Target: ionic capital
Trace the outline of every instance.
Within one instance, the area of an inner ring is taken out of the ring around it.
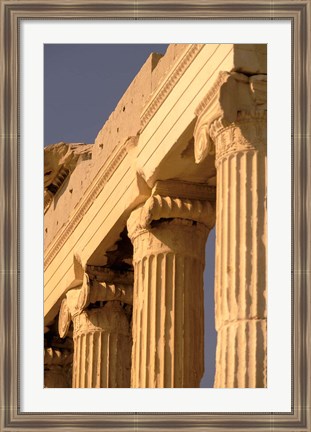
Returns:
[[[129,236],[132,240],[140,233],[151,228],[152,222],[164,219],[182,219],[202,223],[210,229],[214,226],[215,220],[215,191],[213,187],[205,185],[171,180],[173,181],[157,181],[152,191],[152,194],[144,204],[133,211],[130,216],[127,223],[128,232]]]
[[[86,272],[84,275],[82,286],[69,290],[66,294],[66,298],[63,299],[60,308],[58,325],[60,337],[64,338],[67,334],[70,326],[71,320],[82,313],[91,303],[95,303],[99,301],[120,301],[124,303],[131,304],[133,303],[133,290],[132,285],[119,283],[117,284],[105,282],[100,282],[96,280],[91,280]]]
[[[253,121],[255,124],[258,119],[262,119],[266,114],[267,104],[267,79],[266,75],[256,75],[249,77],[243,74],[237,73],[220,72],[218,78],[213,86],[199,105],[196,110],[196,114],[198,118],[194,132],[195,148],[195,159],[196,163],[200,163],[209,154],[215,153],[215,141],[218,135],[225,129],[239,126],[240,123]]]

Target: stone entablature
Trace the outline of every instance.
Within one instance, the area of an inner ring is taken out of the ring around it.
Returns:
[[[150,100],[145,107],[142,112],[140,117],[141,131],[146,126],[155,113],[159,108],[172,90],[180,78],[185,72],[195,57],[203,47],[205,44],[188,44],[186,48],[181,56],[179,57],[178,62],[175,62],[174,66],[170,72],[162,81],[158,87],[153,93]]]
[[[221,135],[221,139],[223,144],[217,152],[217,160],[229,153],[237,150],[238,146],[241,146],[244,141],[238,130],[234,132],[230,126],[234,122],[244,120],[245,125],[251,128],[256,126],[256,122],[252,122],[252,118],[257,117],[264,117],[267,109],[266,90],[267,92],[267,76],[262,74],[249,77],[243,74],[237,73],[220,72],[216,82],[196,109],[196,113],[199,119],[194,132],[195,140],[195,158],[197,163],[202,162],[209,153],[215,154],[215,150],[213,144],[216,140],[217,135]],[[258,140],[257,135],[266,133],[266,131],[259,128],[255,133],[255,139]],[[253,143],[250,139],[248,146],[253,145]],[[223,134],[226,129],[227,135]]]
[[[63,225],[45,248],[45,326],[51,328],[58,313],[60,337],[74,337],[73,387],[198,387],[204,371],[204,343],[203,277],[206,239],[216,220],[216,273],[215,280],[216,326],[218,333],[215,387],[265,387],[267,382],[266,323],[266,109],[266,59],[264,46],[220,44],[172,46],[165,57],[151,56],[118,106],[118,110],[100,132],[92,149],[92,159],[76,165],[75,170],[62,183],[63,193],[55,195],[55,213],[51,206],[46,213],[46,225],[59,212],[69,193],[74,198],[63,215]],[[126,105],[134,93],[150,88],[149,98],[129,109]],[[84,171],[85,182],[78,194],[73,196],[72,187]],[[108,134],[111,127],[119,128],[120,136]],[[112,151],[103,163],[104,145],[110,139],[105,151]]]
[[[132,144],[128,142],[130,138],[137,139],[141,129],[141,113],[144,107],[163,80],[170,69],[175,62],[190,45],[184,44],[171,44],[163,58],[161,54],[151,54],[117,105],[114,111],[98,134],[91,149],[91,157],[83,159],[83,164],[77,167],[75,174],[68,182],[66,190],[71,191],[69,196],[58,196],[58,206],[47,214],[45,220],[45,249],[47,248],[72,216],[74,209],[85,195],[93,182],[98,184],[98,174],[102,168],[109,173],[111,169],[115,170],[116,166],[127,153],[126,148]],[[47,211],[51,201],[50,193],[45,193],[46,201],[45,211]],[[105,183],[101,182],[102,188],[110,176],[105,175]],[[46,152],[50,152],[51,146],[47,146]]]

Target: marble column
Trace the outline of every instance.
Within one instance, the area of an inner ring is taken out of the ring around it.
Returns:
[[[119,301],[109,301],[102,307],[87,309],[73,318],[74,330],[73,334],[74,346],[73,371],[73,388],[126,388],[130,387],[130,366],[131,350],[129,322]]]
[[[152,191],[152,195],[142,207],[132,212],[128,222],[128,229],[134,248],[133,340],[131,386],[137,388],[158,388],[199,387],[204,371],[204,320],[203,275],[205,263],[205,245],[209,231],[214,223],[214,207],[206,198],[212,194],[209,188],[181,182],[158,182]]]
[[[73,322],[73,335],[74,347],[72,388],[130,388],[131,352],[132,343],[130,325],[124,305],[132,303],[132,286],[109,284],[104,282],[90,281],[86,276],[82,286],[76,289],[69,290],[66,297],[62,303],[59,318],[59,332],[61,337],[65,337],[72,319]]]
[[[196,142],[202,147],[197,149],[197,158],[199,162],[204,151],[214,152],[217,171],[216,228],[215,311],[217,336],[216,369],[214,387],[226,388],[235,387],[242,388],[267,387],[267,328],[266,275],[267,220],[266,205],[266,162],[267,150],[266,117],[266,77],[262,75],[248,78],[240,74],[227,74],[220,77],[218,97],[208,98],[206,106],[200,114],[196,131]],[[218,99],[218,111],[214,102]]]

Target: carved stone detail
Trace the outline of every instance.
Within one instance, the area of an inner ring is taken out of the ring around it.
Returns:
[[[133,321],[132,381],[131,386],[136,388],[155,387],[198,387],[204,371],[204,359],[203,336],[204,332],[203,287],[203,280],[205,245],[209,229],[203,224],[193,225],[191,221],[179,219],[163,222],[158,226],[145,231],[134,238],[134,268],[135,272]]]
[[[120,334],[128,334],[128,322],[122,319],[118,320],[119,312],[121,316],[124,314],[120,313],[122,309],[120,302],[116,301],[106,302],[105,306],[91,309],[87,309],[74,317],[75,322],[74,331],[74,337],[78,335],[84,334],[90,331],[102,331],[104,327],[107,331],[114,332],[120,332]],[[113,312],[118,312],[117,314],[111,313]],[[106,313],[101,314],[103,311]]]
[[[83,278],[83,282],[81,286],[68,291],[62,303],[59,318],[59,331],[61,338],[67,334],[71,319],[73,320],[74,357],[73,362],[73,387],[130,387],[131,340],[130,327],[127,310],[122,307],[121,303],[133,304],[133,285],[108,283],[90,278],[86,272]],[[104,302],[108,302],[103,306],[97,307]]]
[[[176,182],[172,182],[172,196],[159,196],[160,188],[166,195],[170,188],[170,182],[160,185],[156,185],[153,191],[156,195],[151,196],[144,206],[132,213],[128,221],[129,234],[134,246],[134,284],[132,373],[131,386],[136,388],[155,387],[199,387],[204,369],[204,360],[203,337],[204,332],[203,289],[203,273],[205,262],[205,244],[210,229],[214,221],[214,208],[212,204],[202,200],[185,199],[187,186],[179,188],[184,198],[174,198]],[[193,185],[189,185],[188,191],[199,193]]]
[[[241,112],[238,116],[236,122],[224,127],[224,121],[218,120],[214,121],[210,128],[210,135],[213,139],[216,148],[215,155],[215,164],[217,169],[222,159],[227,157],[234,153],[243,151],[256,150],[264,151],[266,144],[267,137],[266,122],[266,111],[260,111],[252,114]]]
[[[223,131],[227,130],[227,136],[220,139],[230,144],[233,149],[237,142],[242,143],[234,135],[232,129],[238,127],[240,130],[242,135],[246,134],[246,141],[248,136],[253,135],[253,131],[247,130],[253,128],[254,120],[265,117],[266,108],[266,75],[257,75],[250,77],[237,73],[233,73],[221,72],[216,82],[210,91],[196,109],[196,114],[198,118],[194,133],[195,141],[195,159],[198,164],[209,154],[214,154],[215,150],[214,146],[215,142],[215,138],[219,135],[223,135]],[[239,123],[241,123],[241,127],[239,128]]]
[[[267,323],[266,319],[247,319],[232,322],[222,326],[218,331],[218,340],[216,354],[216,363],[217,365],[214,384],[214,388],[261,388],[267,386]]]
[[[49,266],[46,276],[45,315],[45,381],[47,387],[65,387],[72,356],[64,351],[74,347],[74,387],[129,387],[132,366],[131,387],[199,387],[204,366],[203,331],[203,275],[206,239],[217,218],[215,290],[217,342],[217,364],[215,387],[266,387],[267,354],[266,291],[266,141],[267,75],[249,75],[265,71],[265,46],[240,47],[215,45],[205,49],[203,43],[170,47],[162,61],[159,54],[152,55],[120,102],[96,140],[98,160],[88,164],[85,170],[78,168],[70,180],[69,176],[79,162],[92,156],[91,146],[61,143],[45,148],[44,187],[44,208],[46,215],[45,269]],[[192,138],[194,119],[193,106],[207,88],[211,89],[196,110],[197,122]],[[54,335],[57,306],[62,299],[59,315],[59,335],[67,340],[61,341]],[[217,80],[211,88],[211,78],[216,76],[221,68],[244,73],[220,72]],[[158,181],[150,191],[155,179],[171,177],[189,180]],[[196,163],[204,162],[197,168],[193,163],[193,147]],[[73,251],[79,253],[71,263],[70,257]],[[131,319],[133,323],[133,347],[131,335]],[[189,183],[199,181],[210,185]],[[103,266],[90,266],[86,262]],[[134,116],[137,122],[131,127]],[[122,268],[123,274],[115,275]],[[217,203],[215,197],[217,181]]]
[[[56,238],[56,240],[46,253],[44,261],[44,269],[46,269],[51,262],[80,222],[93,203],[96,198],[110,178],[127,154],[127,150],[126,147],[121,146],[116,152],[111,159],[108,160],[100,174],[98,179],[95,183],[93,188],[79,207],[72,218],[68,222],[64,228]]]
[[[71,314],[69,309],[68,307],[67,300],[66,298],[62,300],[62,301],[59,314],[58,326],[59,334],[61,338],[65,338],[68,333],[71,321]]]
[[[266,120],[266,75],[258,75],[250,77],[240,74],[222,73],[213,89],[197,109],[198,119],[195,130],[196,161],[200,162],[213,147],[217,172],[215,304],[216,316],[217,343],[215,387],[266,387],[267,350],[266,343],[266,168],[267,141]]]
[[[59,317],[59,331],[63,328],[68,319],[70,320],[77,315],[82,313],[89,305],[101,301],[101,302],[117,300],[129,304],[133,304],[133,288],[132,284],[118,283],[110,283],[103,281],[99,281],[95,279],[90,279],[89,275],[85,274],[82,285],[79,287],[71,289],[67,292],[66,297],[62,302]]]
[[[103,282],[93,281],[92,284],[92,289],[90,295],[90,303],[94,303],[98,301],[107,301],[118,300],[122,302],[127,304],[132,305],[133,301],[133,286],[128,284],[115,284]]]
[[[218,334],[215,387],[266,387],[266,382],[266,232],[267,217],[266,212],[266,153],[263,142],[259,149],[245,149],[242,142],[242,149],[219,159],[217,174],[216,247],[215,293],[216,327]]]
[[[85,273],[84,272],[84,277],[81,289],[79,295],[77,303],[77,313],[80,313],[89,305],[90,301],[90,291],[91,293],[89,276]]]
[[[83,157],[91,157],[91,149],[92,145],[88,144],[69,144],[62,142],[47,146],[44,150],[44,213],[48,210],[54,196],[70,173],[73,171],[77,164],[79,159]]]
[[[150,228],[152,222],[162,219],[169,219],[174,218],[190,220],[206,225],[209,229],[212,228],[215,222],[215,208],[213,204],[206,200],[206,195],[211,188],[207,186],[204,190],[199,185],[199,191],[204,193],[200,199],[190,199],[184,197],[166,196],[159,195],[160,189],[158,183],[166,184],[165,192],[167,193],[170,187],[170,181],[157,182],[152,192],[152,196],[146,201],[144,205],[132,212],[128,220],[127,224],[129,236],[133,239],[143,231]],[[187,194],[187,186],[190,192],[195,191],[195,185],[190,183],[183,182],[179,186],[180,189],[184,189],[183,194]],[[174,194],[175,192],[176,182],[172,181],[172,185]]]
[[[130,387],[131,339],[129,324],[126,314],[120,303],[116,301],[106,302],[104,307],[86,310],[74,317],[74,340],[75,348],[74,352],[73,385],[74,388],[85,388]]]

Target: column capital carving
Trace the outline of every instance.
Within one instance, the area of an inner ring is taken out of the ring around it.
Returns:
[[[66,298],[63,299],[61,305],[59,315],[58,327],[60,336],[62,338],[66,337],[70,326],[71,320],[82,313],[91,303],[95,303],[99,301],[120,301],[124,303],[131,304],[133,303],[133,289],[132,285],[119,283],[117,284],[94,280],[89,279],[89,274],[85,273],[81,287],[70,289],[66,294]]]
[[[218,77],[215,83],[205,97],[198,106],[195,112],[198,118],[195,128],[194,134],[195,146],[195,160],[197,164],[203,161],[208,154],[214,154],[215,150],[214,143],[217,136],[225,128],[238,126],[240,123],[254,121],[260,119],[265,118],[267,107],[267,76],[262,74],[258,75],[249,76],[239,73],[220,72]]]
[[[67,303],[67,299],[65,297],[62,301],[60,308],[59,314],[58,325],[58,331],[61,338],[65,338],[67,336],[69,329],[72,317]]]
[[[102,332],[104,328],[104,330],[110,332],[116,332],[120,334],[129,335],[129,323],[119,301],[110,301],[100,308],[96,308],[84,311],[75,318],[75,335],[85,333],[92,331],[94,332],[97,331]]]
[[[151,228],[152,221],[158,221],[161,219],[184,219],[204,224],[210,229],[214,226],[215,220],[215,188],[205,185],[173,180],[171,181],[157,181],[152,191],[152,194],[144,204],[133,211],[130,216],[127,223],[128,233],[132,240],[140,233]]]

